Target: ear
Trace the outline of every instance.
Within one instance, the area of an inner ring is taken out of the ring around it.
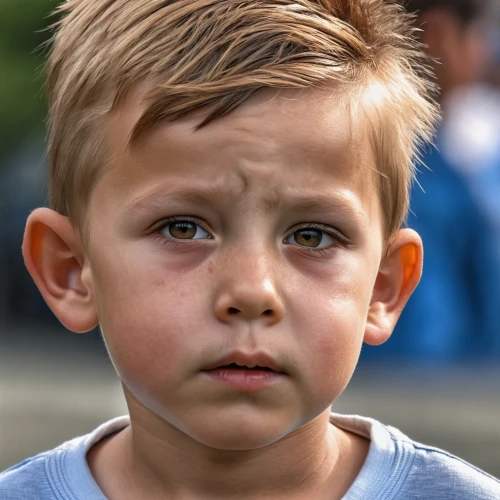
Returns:
[[[26,226],[22,250],[26,266],[47,304],[65,327],[75,332],[82,333],[97,327],[98,320],[93,298],[90,268],[79,236],[71,224],[68,218],[46,208],[36,209],[29,217]]]
[[[423,254],[422,242],[418,234],[411,229],[402,229],[392,238],[387,255],[380,267],[375,284],[370,305],[364,339],[367,344],[374,345],[379,345],[385,342],[390,336],[404,307],[420,280],[422,272]]]

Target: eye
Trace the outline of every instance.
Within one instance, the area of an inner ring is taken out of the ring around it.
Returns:
[[[211,235],[201,228],[200,225],[193,221],[180,219],[168,222],[167,220],[166,223],[159,231],[159,233],[170,238],[181,240],[204,239],[210,239]]]
[[[334,238],[322,230],[311,228],[304,228],[296,230],[283,241],[287,244],[296,244],[303,247],[315,249],[328,247],[335,243]]]

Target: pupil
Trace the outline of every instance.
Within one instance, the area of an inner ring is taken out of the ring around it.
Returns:
[[[186,222],[176,222],[170,224],[169,231],[171,236],[178,239],[191,239],[195,236],[196,232],[196,226],[194,223]]]
[[[294,236],[296,242],[300,244],[305,246],[314,248],[319,246],[322,240],[322,232],[317,230],[306,229],[304,230],[300,230],[295,232]]]

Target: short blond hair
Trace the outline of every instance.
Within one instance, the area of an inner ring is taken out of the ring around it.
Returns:
[[[105,119],[131,88],[148,76],[155,82],[146,99],[147,108],[133,130],[131,143],[157,124],[176,120],[204,107],[210,110],[200,127],[232,111],[262,88],[289,89],[312,88],[333,80],[346,88],[363,90],[363,102],[375,149],[386,236],[393,234],[404,222],[408,210],[409,190],[415,171],[415,163],[421,143],[431,140],[437,116],[427,60],[416,38],[411,17],[394,1],[371,0],[68,0],[57,9],[62,19],[56,24],[52,50],[48,63],[49,124],[49,149],[50,159],[49,188],[51,208],[66,216],[81,230],[91,191],[105,163],[106,153]]]

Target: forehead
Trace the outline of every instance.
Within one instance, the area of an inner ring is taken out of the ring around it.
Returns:
[[[186,181],[192,186],[199,184],[210,188],[213,194],[226,192],[240,198],[245,192],[257,186],[268,205],[288,193],[321,189],[327,197],[329,188],[335,190],[337,199],[358,197],[358,201],[371,211],[375,192],[375,162],[366,127],[353,116],[349,100],[334,90],[263,90],[225,117],[215,120],[200,130],[194,130],[206,115],[207,111],[199,111],[173,123],[160,124],[130,146],[129,141],[132,131],[145,109],[143,99],[145,88],[137,87],[111,115],[108,125],[111,155],[111,161],[107,172],[102,180],[123,198],[124,203],[166,190]]]

